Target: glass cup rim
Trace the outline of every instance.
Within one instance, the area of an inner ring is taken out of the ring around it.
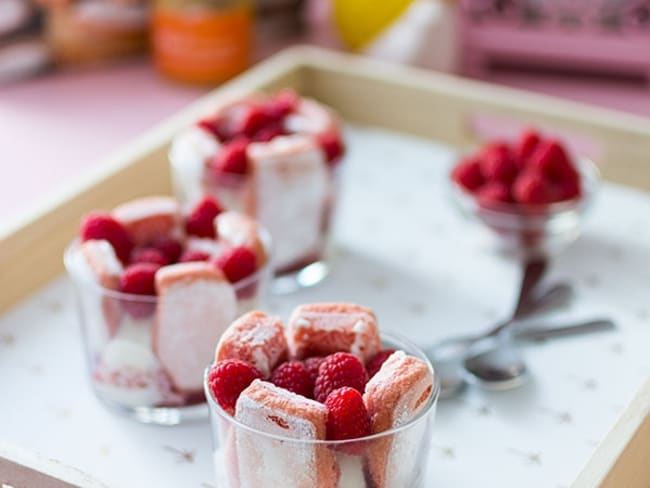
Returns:
[[[387,339],[406,346],[409,350],[407,354],[412,355],[424,361],[433,377],[433,388],[425,406],[421,408],[417,415],[403,424],[381,432],[358,438],[341,440],[303,439],[292,438],[261,431],[242,423],[226,412],[222,408],[214,398],[208,386],[208,376],[210,369],[214,363],[207,367],[204,373],[204,390],[210,412],[214,411],[227,422],[237,428],[245,430],[252,434],[258,435],[270,439],[290,443],[319,446],[333,446],[377,440],[403,431],[425,419],[436,405],[440,391],[440,382],[438,377],[435,373],[432,364],[421,349],[411,341],[400,334],[389,332],[381,333],[381,339]]]
[[[596,164],[588,157],[577,157],[578,170],[583,178],[585,192],[580,198],[536,205],[526,205],[511,203],[499,203],[489,208],[480,207],[471,193],[450,178],[451,171],[458,163],[459,159],[455,159],[453,164],[447,173],[447,180],[451,195],[456,204],[462,206],[469,201],[471,207],[480,210],[481,214],[487,218],[491,216],[498,218],[508,217],[517,218],[536,217],[550,218],[561,213],[578,209],[586,209],[592,203],[600,185],[601,174]]]
[[[159,297],[155,295],[143,295],[131,294],[105,288],[95,281],[87,279],[75,271],[74,258],[74,252],[79,248],[81,241],[77,236],[67,247],[64,252],[64,265],[68,274],[74,281],[79,282],[92,287],[104,296],[131,302],[150,303],[157,303]],[[231,284],[235,292],[245,288],[249,285],[256,282],[272,270],[272,239],[270,233],[258,223],[258,230],[267,255],[267,260],[265,264],[253,274],[243,279]]]

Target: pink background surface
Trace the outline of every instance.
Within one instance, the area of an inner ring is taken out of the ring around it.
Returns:
[[[4,178],[0,179],[0,218],[16,217],[49,193],[82,173],[116,148],[205,93],[207,89],[175,84],[160,77],[146,58],[124,62],[100,69],[60,72],[10,85],[0,86],[0,145],[3,149],[2,165]],[[645,85],[608,80],[533,74],[514,73],[495,75],[491,81],[650,116],[650,89]],[[318,44],[335,45],[328,33],[316,32],[313,36]],[[277,48],[268,46],[257,57],[262,57]]]

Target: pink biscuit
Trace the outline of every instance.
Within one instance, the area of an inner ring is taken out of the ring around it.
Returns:
[[[86,272],[92,276],[94,281],[103,288],[110,290],[119,291],[120,287],[120,276],[124,267],[116,256],[113,248],[109,242],[105,240],[90,240],[80,244],[80,256]],[[114,297],[103,294],[101,300],[101,305],[102,311],[110,337],[114,335],[119,327],[123,314],[123,310],[119,298]]]
[[[181,214],[178,202],[173,197],[153,196],[132,200],[116,207],[111,214],[124,225],[137,245],[146,245],[159,236],[179,233],[181,228]]]
[[[273,368],[281,362],[287,359],[287,346],[282,323],[279,319],[258,311],[252,311],[242,316],[232,323],[221,337],[216,349],[216,361],[232,358],[240,359],[252,363],[265,377],[269,377]]]
[[[340,351],[351,352],[365,362],[377,353],[381,348],[381,341],[375,316],[371,309],[353,304],[345,303],[321,303],[300,306],[293,310],[289,323],[287,333],[288,342],[291,356],[299,359],[310,356],[326,355]]]
[[[236,299],[234,290],[221,271],[211,264],[204,262],[188,262],[163,267],[156,274],[156,287],[158,298],[155,320],[152,333],[153,350],[168,373],[174,386],[181,392],[195,392],[202,390],[203,371],[212,359],[214,345],[235,317],[237,309]]]
[[[426,404],[432,393],[433,385],[433,377],[426,363],[420,359],[407,355],[402,351],[396,351],[384,363],[378,372],[367,383],[363,397],[371,420],[372,434],[380,433],[403,424],[414,418]],[[373,441],[367,447],[367,464],[368,472],[374,486],[381,488],[399,488],[408,484],[408,477],[418,469],[414,464],[418,462],[418,452],[421,447],[423,422],[402,432]]]
[[[331,110],[314,100],[307,98],[300,98],[295,112],[287,116],[284,124],[285,128],[288,132],[294,132],[315,134],[339,130],[339,123],[338,119]]]
[[[255,253],[257,260],[257,268],[261,267],[267,262],[268,258],[264,244],[260,234],[259,226],[255,220],[241,213],[232,211],[227,211],[219,214],[215,220],[215,228],[219,239],[232,246],[245,246],[251,249]]]
[[[218,242],[211,238],[202,238],[191,236],[186,239],[185,244],[185,251],[198,252],[202,252],[214,257],[218,255],[222,250],[222,246]]]
[[[278,487],[287,488],[336,488],[339,475],[334,452],[325,446],[293,444],[290,442],[267,438],[260,434],[239,428],[236,435],[237,454],[239,465],[240,488]],[[235,416],[236,420],[253,429],[273,435],[304,440],[326,440],[327,408],[318,402],[293,393],[261,380],[256,380],[241,393],[237,402]]]
[[[119,290],[120,286],[120,278],[123,268],[121,263],[117,257],[111,244],[105,240],[89,240],[80,244],[80,252],[89,268],[95,277],[97,283],[105,288],[113,290]]]
[[[321,252],[323,230],[325,226],[326,209],[332,192],[329,170],[326,163],[324,154],[313,137],[304,135],[279,136],[266,143],[251,143],[247,149],[250,173],[249,201],[247,205],[247,213],[255,218],[267,229],[274,239],[274,264],[277,270],[287,269],[317,255]]]

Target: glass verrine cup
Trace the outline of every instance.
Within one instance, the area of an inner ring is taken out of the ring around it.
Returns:
[[[337,199],[340,168],[344,162],[345,156],[334,165],[327,165],[327,177],[325,197],[320,202],[312,202],[308,205],[294,204],[293,195],[280,193],[272,196],[275,206],[274,212],[268,212],[263,208],[252,209],[251,203],[254,199],[250,176],[224,172],[216,174],[205,165],[205,155],[178,138],[187,136],[180,133],[173,143],[168,156],[170,164],[175,197],[184,204],[190,205],[206,195],[214,196],[229,209],[248,214],[269,230],[274,242],[274,273],[273,292],[281,294],[288,293],[317,284],[325,278],[329,271],[327,260],[329,238]],[[296,186],[291,190],[301,198],[305,197],[304,188]]]
[[[514,255],[521,258],[529,258],[539,256],[548,256],[556,254],[575,241],[580,235],[585,214],[591,207],[596,196],[600,181],[600,175],[596,166],[591,160],[584,158],[577,158],[577,169],[581,177],[582,193],[579,198],[542,205],[526,205],[510,203],[493,203],[488,206],[482,205],[473,195],[449,178],[450,196],[454,205],[463,215],[479,225],[481,238],[485,239],[491,246],[508,255]]]
[[[380,433],[356,439],[339,441],[311,440],[283,437],[266,433],[243,424],[224,411],[212,395],[208,386],[208,368],[205,373],[204,385],[210,413],[214,463],[218,488],[295,488],[306,486],[304,480],[311,477],[301,470],[315,469],[309,460],[327,459],[329,463],[333,459],[338,470],[337,482],[323,481],[323,486],[333,486],[349,488],[367,488],[378,486],[374,476],[382,477],[384,488],[420,488],[425,486],[425,479],[431,446],[432,430],[440,387],[436,375],[430,397],[415,417],[396,427]],[[422,351],[406,339],[392,334],[382,334],[383,347],[399,349],[426,362],[433,375],[433,368]],[[257,453],[261,453],[254,468],[240,465],[240,460],[248,457],[244,451],[247,445],[255,445]],[[258,476],[263,472],[265,477],[263,481],[241,474],[243,469],[258,469]]]
[[[79,319],[81,327],[90,382],[97,398],[111,410],[145,423],[172,425],[208,416],[202,387],[192,391],[180,391],[175,387],[168,371],[158,356],[153,338],[156,328],[156,320],[161,310],[159,297],[128,294],[102,287],[81,262],[79,240],[75,240],[65,250],[64,263],[74,285]],[[231,319],[245,312],[263,307],[271,270],[270,260],[253,274],[231,285],[236,299],[236,310]],[[185,316],[189,325],[196,322],[211,299],[210,294],[185,294],[172,301],[180,311],[176,317],[182,321]],[[268,256],[271,256],[271,241],[268,232],[260,228],[260,234]],[[206,355],[205,361],[210,361],[213,355],[213,342],[201,352]],[[180,358],[184,353],[181,339],[177,346]],[[171,305],[166,301],[166,311]]]

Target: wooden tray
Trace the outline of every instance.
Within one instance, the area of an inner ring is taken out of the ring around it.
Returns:
[[[495,135],[494,127],[500,127],[498,134],[508,134],[524,125],[533,124],[551,132],[574,135],[571,142],[596,160],[606,179],[650,190],[650,119],[526,92],[429,72],[386,64],[310,47],[296,47],[279,54],[198,101],[119,150],[82,179],[62,191],[57,198],[43,202],[40,211],[12,222],[0,224],[0,265],[5,283],[12,283],[0,295],[0,311],[4,310],[62,271],[61,253],[76,231],[80,216],[91,209],[112,207],[124,200],[151,193],[170,193],[171,187],[165,160],[169,142],[176,131],[225,101],[256,90],[269,91],[282,87],[292,87],[333,107],[348,120],[426,137],[457,147],[473,146],[482,137]],[[30,274],[24,272],[26,262],[30,263]]]
[[[647,488],[650,484],[650,464],[648,460],[650,453],[650,378],[642,387],[637,395],[608,435],[603,440],[591,459],[571,488],[590,488],[594,487],[609,488]]]
[[[91,209],[112,207],[125,200],[146,194],[171,192],[166,155],[171,138],[176,131],[222,103],[256,90],[269,91],[288,86],[331,105],[349,121],[398,131],[428,138],[459,148],[475,145],[481,138],[511,134],[524,125],[533,124],[551,132],[571,135],[569,142],[596,159],[607,179],[646,189],[650,189],[650,121],[643,118],[524,92],[427,72],[385,64],[313,48],[300,47],[291,49],[273,58],[197,102],[120,150],[82,179],[62,191],[57,198],[42,203],[40,212],[0,226],[0,267],[5,285],[0,296],[0,311],[4,310],[62,272],[61,257],[65,246],[75,234],[80,216]],[[22,463],[51,473],[52,479],[57,478],[57,470],[23,462],[11,447],[0,450],[0,463],[18,465]],[[605,479],[605,471],[588,468],[575,487],[597,486],[588,480]],[[620,465],[613,460],[622,450],[609,449],[613,470]],[[82,477],[71,482],[60,476],[61,482],[84,487]],[[626,424],[628,439],[637,430],[630,424]],[[646,444],[635,444],[634,438],[629,445],[645,447],[644,453],[648,452]],[[648,431],[647,421],[635,424]],[[635,446],[636,455],[629,459],[643,460]],[[617,446],[628,445],[619,435]],[[637,472],[628,465],[624,461],[626,472]],[[624,483],[602,486],[628,486]]]

